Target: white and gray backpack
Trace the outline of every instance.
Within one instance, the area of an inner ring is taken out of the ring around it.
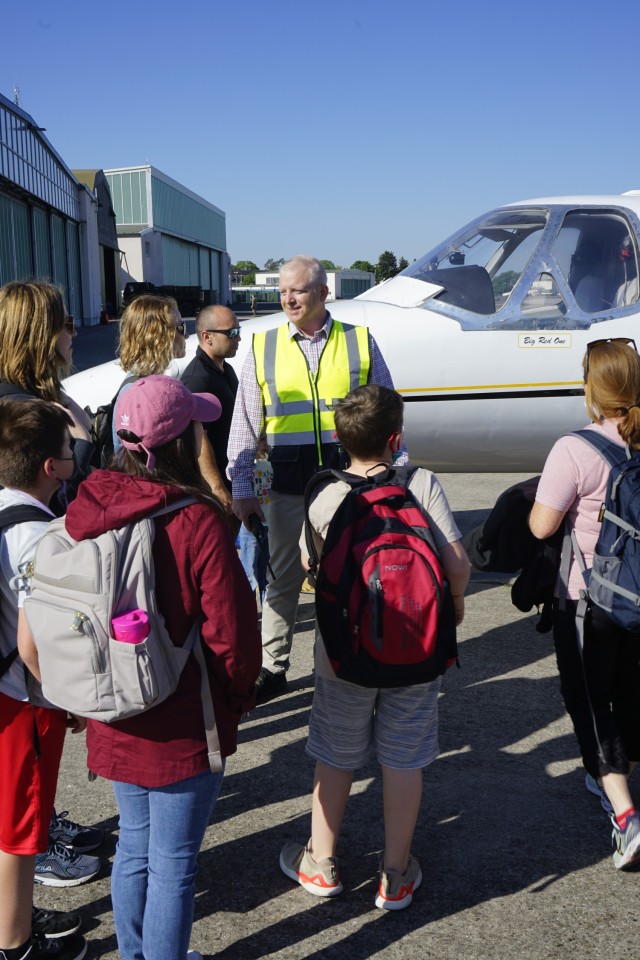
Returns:
[[[75,715],[109,723],[138,715],[164,701],[174,690],[192,649],[201,670],[201,692],[210,766],[214,773],[222,769],[219,743],[198,622],[194,625],[183,647],[174,646],[156,602],[153,555],[154,518],[180,509],[196,501],[188,497],[119,529],[108,531],[95,538],[76,541],[67,532],[63,518],[52,521],[36,549],[31,582],[31,595],[25,599],[24,612],[37,648],[44,696],[53,704]],[[148,637],[137,644],[121,642],[114,638],[111,622],[118,614],[137,609],[146,611],[151,628]]]

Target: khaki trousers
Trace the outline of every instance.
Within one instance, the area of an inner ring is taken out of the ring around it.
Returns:
[[[285,494],[272,491],[270,496],[269,513],[269,536],[270,562],[275,578],[268,585],[262,616],[263,666],[272,672],[282,672],[288,669],[299,596],[306,574],[302,566],[299,541],[304,521],[304,497],[300,495]]]

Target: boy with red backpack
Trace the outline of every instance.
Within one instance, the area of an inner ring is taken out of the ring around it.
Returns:
[[[307,526],[311,539],[301,535],[302,562],[322,550],[316,592],[316,610],[319,624],[314,651],[316,682],[306,751],[316,762],[312,807],[311,838],[306,846],[288,842],[280,854],[281,871],[316,896],[334,896],[343,890],[335,851],[355,768],[362,766],[374,745],[383,775],[385,842],[375,906],[396,911],[408,906],[422,879],[419,863],[410,851],[422,795],[422,769],[438,757],[437,703],[442,674],[452,651],[446,611],[452,603],[451,622],[462,623],[469,564],[445,495],[435,475],[424,469],[391,468],[403,436],[403,401],[398,393],[375,384],[355,388],[335,408],[336,435],[351,459],[348,473],[328,472],[310,484]]]

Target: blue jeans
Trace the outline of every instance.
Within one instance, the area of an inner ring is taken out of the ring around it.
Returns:
[[[198,852],[221,786],[223,775],[208,771],[163,787],[149,788],[116,781],[112,784],[119,812],[120,833],[111,880],[113,911],[119,951],[123,960],[185,960],[192,926]]]

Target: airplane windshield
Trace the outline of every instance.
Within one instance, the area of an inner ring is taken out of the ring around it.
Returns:
[[[493,315],[504,307],[536,248],[547,222],[548,211],[544,210],[501,210],[474,224],[405,269],[402,275],[440,285],[445,289],[428,302],[431,309],[437,301],[483,316]],[[470,321],[466,325],[478,328],[482,323]]]
[[[558,206],[547,208],[506,208],[495,211],[470,225],[403,271],[404,276],[434,284],[443,289],[423,301],[425,310],[441,313],[458,321],[464,330],[560,329],[585,329],[609,316],[629,311],[640,299],[638,256],[630,211],[619,208],[573,208]]]

